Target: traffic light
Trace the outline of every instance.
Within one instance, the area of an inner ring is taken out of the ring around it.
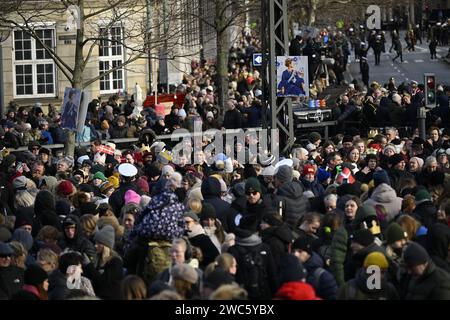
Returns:
[[[428,108],[434,108],[436,105],[436,82],[435,75],[430,73],[426,73],[424,74],[425,80],[425,106]]]

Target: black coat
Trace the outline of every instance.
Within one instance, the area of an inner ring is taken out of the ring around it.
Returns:
[[[142,194],[142,192],[137,186],[135,183],[122,183],[118,189],[111,195],[108,202],[112,209],[116,217],[119,218],[121,210],[125,203],[124,200],[125,193],[129,190],[132,190],[139,194]]]
[[[448,251],[450,243],[450,228],[446,225],[441,223],[437,223],[432,226],[428,232],[428,238],[427,249],[433,262],[439,267],[450,273],[450,265],[448,261]]]
[[[417,205],[413,212],[413,216],[418,219],[421,224],[425,226],[428,230],[431,226],[437,222],[437,210],[436,208],[431,201],[427,201]]]
[[[215,259],[220,253],[217,249],[216,247],[211,240],[210,237],[205,234],[199,234],[191,238],[189,238],[189,243],[190,241],[191,245],[197,247],[201,249],[203,257],[203,259],[200,264],[200,269],[204,270],[208,264],[212,263]]]
[[[59,270],[55,270],[50,274],[49,279],[49,287],[48,292],[49,300],[65,300],[69,294],[71,290],[67,287],[67,279]]]
[[[226,111],[224,116],[224,120],[222,126],[226,129],[238,129],[242,128],[242,116],[241,112],[238,109],[234,108],[236,109]]]
[[[115,255],[105,264],[103,268],[95,268],[93,263],[90,263],[84,268],[85,276],[91,280],[95,292],[98,297],[102,299],[109,300],[120,300],[121,298],[120,288],[121,282],[124,276],[123,267],[123,262],[121,258],[117,255]]]
[[[450,300],[450,274],[438,267],[432,262],[429,262],[429,265],[425,271],[423,275],[416,279],[412,278],[409,283],[408,286],[406,297],[407,300]]]
[[[269,246],[273,256],[276,268],[278,271],[282,259],[284,255],[288,253],[289,245],[293,241],[293,237],[292,232],[287,225],[283,224],[284,225],[274,227],[273,226],[261,231],[261,237],[263,242]]]
[[[65,232],[63,232],[63,237],[58,244],[61,249],[63,250],[67,248],[76,251],[80,252],[82,254],[86,254],[92,262],[94,259],[96,254],[96,250],[93,243],[89,239],[85,237],[81,230],[81,226],[77,217],[71,214],[70,216],[76,221],[77,221],[75,234],[74,238],[70,239],[66,236]]]
[[[217,217],[220,221],[225,231],[228,231],[227,221],[226,214],[230,206],[230,204],[220,198],[221,190],[220,182],[214,177],[210,177],[202,183],[201,190],[204,200],[204,202],[209,203],[215,208]]]
[[[16,293],[21,290],[24,284],[24,270],[16,266],[11,265],[8,267],[0,267],[0,300],[8,300]]]

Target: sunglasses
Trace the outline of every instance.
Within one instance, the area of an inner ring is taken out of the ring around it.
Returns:
[[[248,196],[253,195],[254,196],[259,192],[257,191],[253,191],[251,192],[247,192],[246,195]]]

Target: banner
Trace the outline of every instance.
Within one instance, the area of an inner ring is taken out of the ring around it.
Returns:
[[[63,103],[61,111],[61,127],[64,129],[68,129],[73,131],[77,130],[78,115],[80,107],[81,95],[81,90],[79,89],[66,87],[68,88],[65,88],[64,97]]]
[[[277,96],[282,97],[308,97],[309,95],[308,63],[308,56],[277,56],[276,66],[277,70]]]

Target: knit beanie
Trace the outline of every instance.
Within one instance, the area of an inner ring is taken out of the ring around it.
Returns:
[[[148,194],[149,192],[149,185],[147,180],[145,176],[141,177],[137,180],[137,185],[138,187],[143,193]]]
[[[412,161],[418,162],[417,163],[420,169],[421,167],[422,169],[424,162],[425,161],[421,158],[417,157],[413,157],[409,160]]]
[[[107,180],[105,176],[102,172],[98,171],[99,172],[96,172],[93,178],[94,179],[98,179],[104,182],[105,181]]]
[[[405,230],[397,223],[396,222],[392,222],[388,227],[385,232],[386,243],[388,244],[388,245],[400,240],[405,239],[407,238],[407,234]]]
[[[392,165],[392,167],[396,166],[398,164],[402,161],[404,161],[404,159],[402,155],[398,154],[396,154],[392,155],[392,156],[388,158],[388,163]]]
[[[386,257],[383,253],[379,252],[371,252],[373,253],[368,254],[365,259],[363,264],[365,268],[367,268],[371,266],[377,266],[381,269],[384,270],[388,269],[389,263]]]
[[[262,217],[262,221],[266,223],[271,226],[281,226],[283,223],[283,221],[281,217],[278,213],[265,213]]]
[[[188,217],[192,219],[196,222],[199,222],[200,221],[199,217],[196,213],[192,211],[188,211],[183,214],[183,218],[184,218]]]
[[[119,179],[115,176],[114,175],[109,177],[108,176],[108,180],[112,185],[115,189],[118,189],[120,185],[120,183]]]
[[[383,154],[385,154],[386,150],[390,149],[391,150],[395,153],[396,153],[396,150],[394,145],[390,144],[388,144],[383,150]]]
[[[27,178],[24,176],[18,176],[20,177],[16,177],[12,182],[12,187],[13,185],[14,190],[26,190],[27,186]]]
[[[403,253],[403,260],[408,267],[414,267],[419,265],[424,264],[430,260],[429,256],[427,252],[420,244],[413,242],[411,242],[406,248]]]
[[[390,179],[386,171],[384,170],[376,170],[373,174],[373,178],[375,187],[383,183],[390,185]]]
[[[283,165],[279,167],[275,174],[275,176],[280,182],[284,183],[291,182],[293,178],[293,175],[292,168],[286,165]]]
[[[176,280],[181,280],[194,284],[196,283],[198,279],[198,275],[195,269],[189,265],[185,263],[181,263],[183,264],[178,264],[171,268],[171,274],[173,279]]]
[[[416,205],[420,204],[424,202],[431,201],[431,196],[427,189],[421,188],[423,189],[418,190],[415,195],[415,201]]]
[[[75,191],[75,189],[73,185],[70,181],[66,180],[62,180],[57,187],[57,191],[61,194],[65,196],[68,196],[74,193]]]
[[[140,195],[136,193],[136,192],[132,190],[128,190],[125,194],[124,197],[124,201],[125,205],[129,203],[135,203],[139,205],[141,199]]]
[[[373,206],[365,204],[365,205],[359,207],[357,210],[354,221],[353,222],[354,225],[357,225],[361,223],[365,220],[370,217],[377,217],[375,208]]]
[[[294,241],[292,245],[292,250],[299,249],[306,252],[310,255],[314,254],[313,253],[313,240],[311,237],[307,236],[301,236]]]
[[[209,203],[204,202],[202,206],[202,207],[200,215],[202,220],[205,220],[210,218],[215,219],[217,218],[216,211],[214,207],[214,206]]]
[[[251,177],[246,180],[245,187],[245,193],[251,192],[255,191],[260,193],[261,195],[262,193],[262,191],[260,183],[257,179],[258,178]]]
[[[16,241],[21,243],[28,252],[32,247],[33,245],[33,238],[29,232],[24,229],[20,228],[14,231],[11,239],[12,241]]]
[[[163,166],[163,167],[161,171],[161,175],[166,176],[167,178],[171,176],[175,171],[173,167],[170,165],[167,165]]]
[[[325,181],[332,176],[331,175],[327,170],[326,170],[322,168],[318,168],[317,175],[317,179],[319,183],[321,183]]]
[[[279,271],[279,283],[281,284],[289,282],[299,282],[304,280],[307,276],[307,271],[303,265],[297,257],[291,254],[286,254],[282,259],[280,263]]]
[[[375,238],[371,231],[367,229],[362,229],[355,231],[351,236],[351,240],[365,247],[369,246],[370,244],[374,243]]]
[[[102,244],[107,247],[111,249],[115,248],[114,247],[115,235],[114,228],[110,225],[104,225],[101,229],[96,232],[94,236],[94,240],[98,243]]]
[[[313,165],[312,164],[308,164],[303,167],[302,175],[305,176],[308,174],[315,174],[315,169]]]
[[[29,285],[35,286],[39,286],[41,284],[47,279],[48,279],[48,275],[39,265],[35,264],[30,264],[26,269],[24,273],[24,284]]]

